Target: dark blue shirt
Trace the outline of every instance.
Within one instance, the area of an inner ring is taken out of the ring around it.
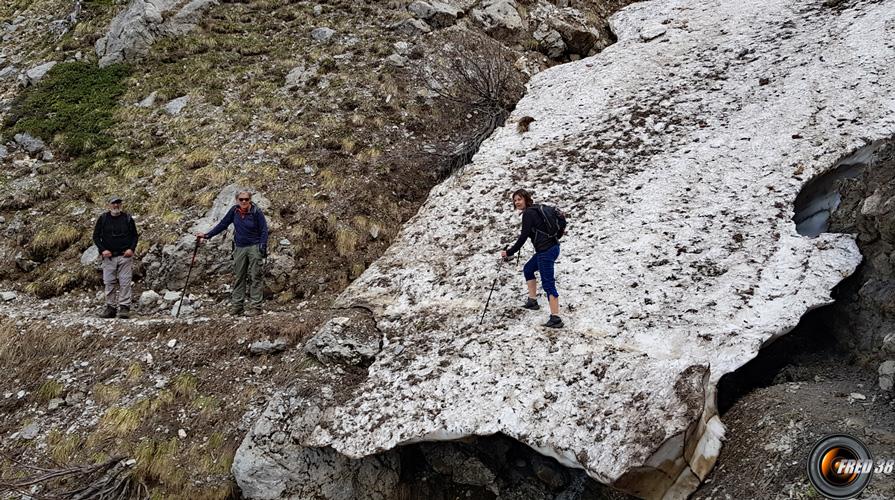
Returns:
[[[267,246],[268,238],[268,227],[264,216],[260,208],[252,204],[247,214],[243,216],[239,212],[239,206],[235,205],[230,209],[222,220],[210,231],[205,236],[209,239],[227,229],[232,222],[234,228],[234,242],[236,247],[246,247],[256,245]]]

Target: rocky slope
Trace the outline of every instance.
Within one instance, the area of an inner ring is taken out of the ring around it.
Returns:
[[[337,482],[387,498],[402,469],[395,448],[412,443],[503,433],[617,488],[648,498],[680,498],[692,492],[713,466],[724,431],[714,406],[717,380],[754,358],[761,346],[792,329],[806,311],[831,301],[830,290],[862,260],[852,235],[800,236],[793,221],[795,198],[807,181],[838,166],[872,162],[895,132],[893,81],[895,5],[890,2],[715,2],[655,1],[630,6],[612,18],[618,42],[597,56],[536,74],[510,120],[535,117],[529,133],[521,135],[509,126],[496,131],[465,171],[438,186],[386,253],[338,298],[337,307],[370,311],[327,325],[319,332],[376,355],[370,365],[353,366],[350,356],[310,369],[273,400],[237,453],[233,469],[244,494],[259,498],[351,495],[331,489]],[[507,195],[516,186],[533,187],[538,199],[559,204],[573,214],[573,229],[563,245],[559,281],[568,327],[556,333],[539,330],[536,317],[518,310],[520,278],[492,261],[518,223],[508,210]],[[496,276],[499,284],[485,325],[477,325],[487,284]]]

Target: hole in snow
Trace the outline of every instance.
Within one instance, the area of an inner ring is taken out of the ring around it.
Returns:
[[[808,182],[802,189],[795,201],[795,214],[793,218],[798,233],[804,236],[815,237],[828,230],[830,216],[838,207],[841,201],[839,190],[839,180],[858,177],[862,173],[865,166],[872,165],[876,159],[876,154],[886,141],[876,141],[856,151],[838,162],[832,169]]]
[[[397,448],[401,465],[398,497],[404,499],[446,500],[455,498],[470,499],[495,499],[500,498],[586,500],[625,500],[634,498],[616,491],[590,478],[583,470],[565,467],[552,458],[543,456],[524,444],[503,434],[496,435],[471,437],[455,441],[417,443]]]

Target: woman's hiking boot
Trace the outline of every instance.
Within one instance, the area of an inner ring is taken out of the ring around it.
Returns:
[[[118,312],[117,317],[121,319],[129,319],[130,317],[130,306],[126,306],[122,305],[124,306],[120,306]]]
[[[561,328],[564,326],[563,322],[559,316],[555,315],[550,315],[548,321],[542,326],[550,328]]]
[[[104,311],[100,314],[100,318],[108,319],[113,318],[115,318],[117,313],[117,309],[114,307],[110,305],[106,305]]]
[[[538,304],[536,299],[528,297],[526,302],[522,307],[526,309],[533,310],[539,310],[540,308],[539,304]]]

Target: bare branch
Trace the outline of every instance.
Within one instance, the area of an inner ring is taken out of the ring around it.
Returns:
[[[447,104],[453,114],[478,115],[482,121],[461,140],[459,146],[433,155],[442,158],[442,177],[449,175],[470,161],[482,143],[497,127],[502,125],[522,94],[523,78],[515,69],[508,58],[508,50],[491,38],[467,32],[452,33],[445,43],[444,50],[430,57],[420,68],[419,76],[431,92]]]

